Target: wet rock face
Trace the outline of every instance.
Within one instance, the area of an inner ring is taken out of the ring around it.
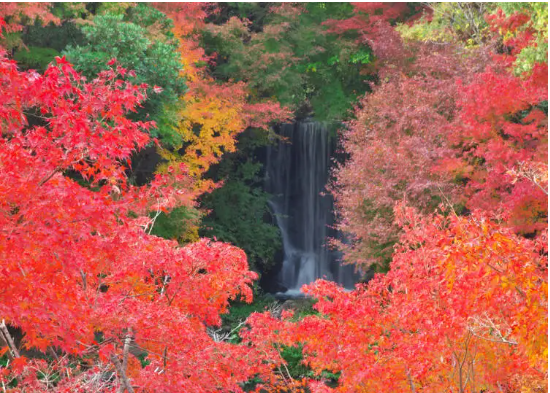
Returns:
[[[356,279],[352,268],[340,266],[337,253],[325,246],[328,238],[338,236],[332,228],[334,222],[333,203],[332,197],[325,193],[335,148],[334,138],[330,137],[329,130],[325,123],[304,121],[291,124],[281,125],[278,131],[285,139],[268,148],[266,156],[266,190],[273,195],[270,206],[282,235],[283,245],[283,260],[277,283],[278,287],[287,288],[289,294],[298,293],[301,286],[320,278],[336,281],[347,287],[352,287]]]

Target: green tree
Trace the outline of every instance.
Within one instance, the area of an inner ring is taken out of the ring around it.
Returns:
[[[345,18],[352,14],[352,6],[347,3],[312,3],[296,5],[289,4],[273,4],[262,7],[225,6],[223,15],[208,26],[203,33],[203,45],[208,53],[217,53],[217,62],[212,71],[220,79],[245,80],[260,97],[274,97],[282,104],[295,110],[299,116],[313,116],[320,120],[343,119],[357,98],[368,90],[368,66],[374,59],[369,49],[360,47],[352,35],[344,37],[328,33],[328,27],[323,24],[326,20]]]
[[[122,14],[107,13],[93,17],[93,23],[82,28],[86,41],[86,45],[68,46],[64,53],[77,69],[89,78],[94,78],[99,71],[106,69],[108,60],[115,58],[124,67],[135,71],[134,83],[144,83],[148,85],[148,99],[134,117],[141,120],[147,117],[157,123],[157,130],[152,131],[153,136],[160,136],[164,144],[173,145],[180,141],[175,128],[177,124],[176,107],[179,96],[185,92],[185,81],[180,75],[181,64],[177,50],[177,43],[170,31],[172,23],[163,13],[144,4],[140,4],[135,7],[129,8]]]
[[[237,152],[224,156],[220,164],[210,175],[217,180],[224,180],[224,185],[203,197],[202,205],[210,213],[204,217],[202,223],[201,235],[216,238],[221,241],[228,242],[241,248],[246,252],[250,264],[253,269],[265,272],[273,266],[275,253],[281,248],[281,240],[279,230],[270,219],[270,211],[267,204],[271,195],[263,191],[261,174],[262,166],[254,157],[255,149],[265,143],[265,133],[251,129],[246,132],[241,136]]]

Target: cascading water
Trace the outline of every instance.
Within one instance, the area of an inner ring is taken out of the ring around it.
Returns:
[[[266,190],[273,195],[270,206],[282,235],[284,258],[279,279],[282,286],[288,289],[287,294],[298,294],[301,286],[321,277],[335,281],[350,289],[357,279],[352,267],[339,265],[337,252],[329,249],[326,245],[328,238],[338,235],[332,227],[334,220],[332,196],[324,193],[330,172],[331,157],[335,149],[335,144],[326,125],[318,122],[297,122],[299,123],[280,125],[279,134],[285,138],[267,150]]]

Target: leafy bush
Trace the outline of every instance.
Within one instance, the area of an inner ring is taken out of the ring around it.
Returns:
[[[53,61],[56,56],[59,56],[60,53],[54,49],[50,48],[44,48],[31,46],[27,48],[16,52],[14,59],[21,65],[23,69],[33,69],[38,71],[43,72],[51,61]]]
[[[262,164],[256,161],[254,153],[258,147],[266,143],[267,139],[264,132],[251,129],[240,136],[237,152],[225,155],[220,164],[209,174],[217,181],[224,181],[223,186],[204,196],[202,200],[203,207],[210,213],[203,218],[200,236],[213,237],[221,241],[228,242],[242,248],[247,254],[250,268],[265,272],[273,266],[275,254],[281,247],[281,238],[279,229],[271,220],[267,219],[271,214],[268,205],[270,194],[263,190],[263,180],[261,176]]]
[[[247,252],[251,266],[256,268],[260,266],[265,270],[273,264],[274,253],[281,247],[280,234],[277,227],[264,221],[264,216],[268,213],[267,202],[270,195],[257,187],[247,184],[246,180],[234,179],[227,181],[223,187],[216,190],[205,197],[205,206],[211,209],[211,213],[203,220],[203,229],[202,233],[206,236],[236,245]],[[251,167],[258,168],[259,164],[246,163],[243,167],[244,171]]]

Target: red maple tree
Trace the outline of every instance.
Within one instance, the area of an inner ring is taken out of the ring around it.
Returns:
[[[249,271],[244,251],[228,245],[204,239],[181,249],[177,243],[149,235],[157,212],[194,203],[193,183],[183,166],[172,168],[145,187],[134,187],[125,180],[131,154],[151,141],[147,132],[155,124],[128,120],[125,114],[135,110],[145,98],[145,86],[135,86],[124,80],[124,75],[133,73],[110,62],[111,68],[88,82],[62,57],[42,75],[32,72],[20,72],[2,51],[0,55],[0,119],[2,130],[0,142],[0,255],[3,264],[0,270],[0,314],[4,353],[8,352],[12,360],[1,372],[2,385],[11,387],[17,379],[15,391],[146,391],[160,389],[167,391],[215,391],[222,389],[239,391],[239,384],[262,371],[261,355],[252,348],[214,341],[207,333],[207,327],[221,323],[219,315],[227,310],[228,300],[241,296],[250,302],[252,294],[250,285],[257,275]],[[37,352],[46,353],[56,359],[46,363]],[[142,354],[141,363],[135,355]]]
[[[525,37],[516,41],[505,40],[510,49],[497,55],[486,46],[473,53],[488,53],[494,56],[467,57],[458,47],[427,44],[406,45],[414,59],[387,58],[386,65],[391,65],[372,94],[368,94],[344,134],[344,150],[351,156],[336,172],[337,178],[333,188],[342,219],[339,227],[355,235],[358,242],[345,250],[349,262],[367,264],[369,241],[387,241],[392,218],[400,232],[387,275],[378,274],[367,284],[360,284],[350,292],[322,279],[302,289],[317,300],[314,307],[319,314],[298,320],[291,314],[276,318],[268,313],[252,315],[243,339],[271,354],[276,365],[283,362],[276,349],[288,347],[302,348],[304,364],[310,367],[315,380],[307,381],[311,392],[403,392],[515,392],[520,391],[547,392],[547,314],[548,310],[547,207],[547,116],[542,102],[547,99],[547,63],[538,63],[528,72],[517,76],[512,69],[518,49],[513,45],[533,42]],[[529,20],[514,14],[512,20],[498,22],[515,28]],[[327,371],[339,377],[333,388],[323,378]],[[452,206],[462,201],[469,208],[457,215]],[[287,388],[283,378],[273,389]],[[357,20],[368,21],[363,14]]]
[[[334,283],[321,280],[304,287],[304,292],[318,300],[314,307],[319,313],[294,322],[291,314],[279,320],[268,314],[253,314],[247,321],[252,328],[242,335],[257,347],[265,347],[275,359],[282,360],[274,348],[300,345],[303,349],[305,363],[319,380],[310,382],[311,392],[404,392],[432,392],[451,391],[462,392],[497,391],[510,392],[525,391],[542,392],[547,390],[547,259],[539,254],[533,242],[516,236],[478,211],[467,217],[434,215],[422,216],[410,208],[398,206],[395,213],[403,233],[388,273],[378,275],[366,285],[358,285],[354,291],[346,291]],[[325,385],[322,376],[325,371],[340,373],[337,387],[332,389]]]

